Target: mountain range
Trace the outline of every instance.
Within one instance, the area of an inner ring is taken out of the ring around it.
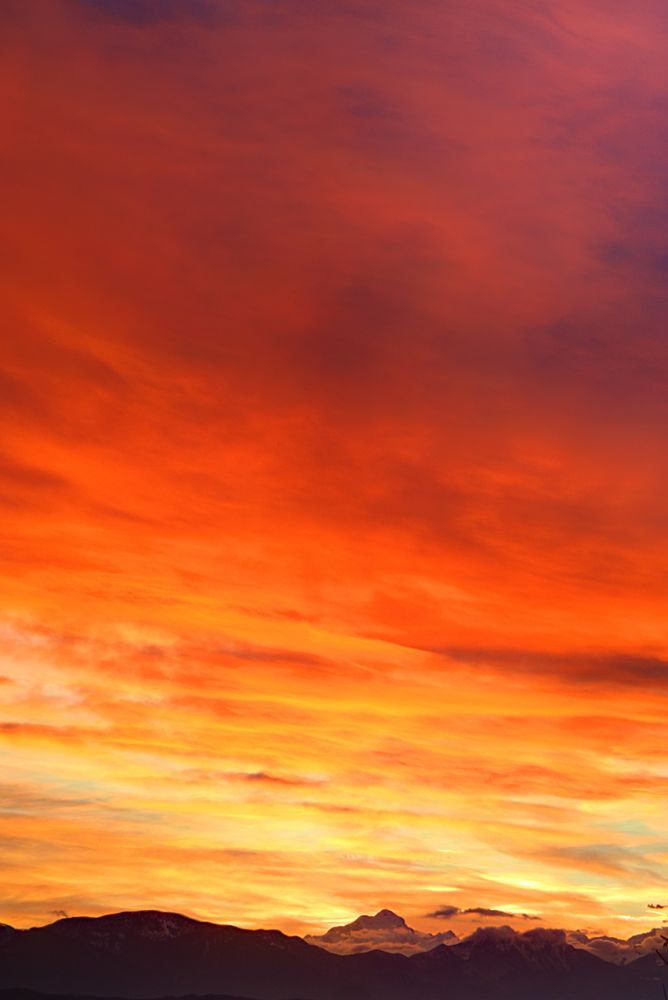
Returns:
[[[449,945],[443,944],[409,955],[376,951],[342,955],[274,930],[248,930],[194,920],[177,914],[142,911],[91,917],[64,918],[44,927],[18,931],[4,926],[0,935],[0,991],[8,991],[3,1000],[32,1000],[18,989],[65,997],[144,998],[179,997],[254,998],[258,1000],[536,1000],[661,1000],[668,969],[655,954],[645,954],[622,966],[568,943],[567,932],[537,928],[521,933],[508,928],[481,928],[465,939]],[[355,923],[352,933],[406,928],[405,923],[389,910]]]
[[[403,918],[390,910],[384,909],[372,916],[364,915],[345,925],[333,927],[321,936],[307,935],[304,940],[338,954],[352,954],[376,949],[406,955],[430,950],[442,944],[454,945],[460,940],[452,930],[434,934],[420,932],[408,926]],[[589,952],[606,961],[622,965],[648,954],[653,956],[668,943],[668,929],[661,927],[623,939],[606,935],[590,936],[581,931],[564,931],[567,943],[575,947]],[[514,933],[508,928],[496,928],[497,933]]]
[[[219,1000],[241,997],[259,1000],[494,1000],[601,1000],[662,1000],[662,982],[668,983],[668,968],[655,953],[644,954],[625,965],[615,964],[570,943],[566,931],[538,928],[520,933],[508,927],[482,927],[465,939],[448,945],[441,943],[410,955],[375,951],[341,955],[274,930],[251,930],[199,921],[173,913],[143,911],[95,917],[72,917],[26,931],[0,925],[0,992],[0,1000],[32,1000],[24,991],[67,997],[215,997]],[[414,934],[402,918],[385,909],[373,917],[364,917],[335,930],[334,939],[357,934],[397,932],[405,938]]]

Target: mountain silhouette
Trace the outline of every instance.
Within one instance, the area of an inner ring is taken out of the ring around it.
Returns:
[[[0,936],[0,990],[27,990],[66,997],[149,998],[198,996],[254,998],[258,1000],[536,1000],[647,1000],[661,997],[656,965],[649,956],[627,966],[615,965],[568,944],[564,932],[535,929],[522,934],[507,928],[483,928],[459,944],[438,947],[409,957],[376,951],[350,955],[337,955],[275,930],[248,930],[196,920],[176,914],[144,911],[62,919],[45,927],[15,931]],[[22,1000],[16,993],[4,1000]]]

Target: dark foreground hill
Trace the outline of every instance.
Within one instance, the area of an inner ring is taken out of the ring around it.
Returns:
[[[11,989],[7,990],[0,990],[0,1000],[100,1000],[96,997],[82,996],[71,994],[44,994],[32,990],[16,989]],[[193,995],[179,998],[176,1000],[252,1000],[252,998],[244,997],[235,997],[227,995],[223,996],[197,996]],[[127,1000],[127,998],[109,998],[109,1000]],[[171,1000],[171,998],[161,998],[161,1000]]]
[[[253,998],[263,1000],[537,1000],[662,1000],[657,966],[644,960],[626,967],[615,966],[567,944],[563,932],[538,929],[522,934],[485,929],[456,946],[444,946],[410,957],[377,951],[347,956],[335,955],[277,931],[252,931],[197,921],[178,915],[151,911],[115,914],[97,918],[68,918],[42,928],[9,932],[0,936],[0,990],[24,989],[70,997],[143,998],[202,996]],[[20,997],[5,996],[4,1000],[27,1000]]]
[[[44,994],[32,990],[20,989],[10,989],[8,990],[0,990],[0,1000],[98,1000],[98,997],[88,997],[75,995],[57,994]],[[190,996],[179,998],[177,1000],[251,1000],[251,998],[245,997],[234,997],[227,995],[223,996],[210,997]],[[127,998],[110,998],[110,1000],[127,1000]]]

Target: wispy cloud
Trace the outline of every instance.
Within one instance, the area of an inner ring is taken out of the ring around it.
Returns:
[[[445,905],[426,915],[429,919],[439,919],[450,920],[454,917],[459,916],[467,916],[471,915],[486,918],[504,918],[514,920],[541,920],[540,916],[537,915],[477,906],[463,908]]]
[[[664,895],[666,864],[662,809],[665,762],[666,425],[666,24],[660,2],[560,7],[481,0],[458,4],[247,2],[52,0],[1,4],[5,122],[0,449],[1,744],[4,782],[0,837],[9,923],[147,904],[243,923],[320,930],[347,914],[390,905],[418,923],[440,898],[456,907],[452,926],[480,921],[524,919],[621,931]]]

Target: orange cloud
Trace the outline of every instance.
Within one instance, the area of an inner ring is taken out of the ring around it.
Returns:
[[[315,930],[388,905],[424,926],[424,913],[454,906],[465,924],[476,908],[540,916],[545,923],[624,930],[665,890],[663,682],[666,675],[665,412],[665,37],[658,3],[634,11],[607,0],[591,15],[576,5],[510,11],[498,0],[455,6],[341,1],[330,5],[198,2],[31,0],[2,10],[5,184],[0,460],[2,642],[0,736],[5,754],[1,853],[9,874],[5,920],[27,924],[61,908],[72,914],[151,904],[234,922]]]

